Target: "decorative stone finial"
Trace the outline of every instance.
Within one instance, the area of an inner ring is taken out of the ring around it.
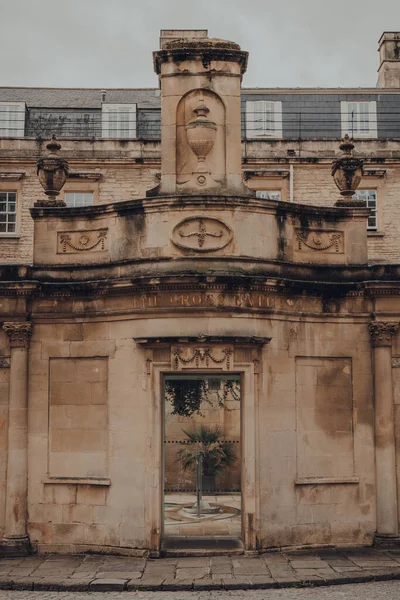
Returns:
[[[64,207],[66,202],[56,199],[65,183],[69,172],[69,166],[67,161],[58,156],[58,151],[62,148],[53,134],[51,141],[45,146],[49,151],[47,157],[40,158],[37,163],[37,173],[41,184],[46,194],[49,198],[45,200],[39,200],[34,204],[38,207]]]
[[[343,156],[333,161],[332,166],[332,175],[343,199],[337,200],[336,205],[341,206],[355,206],[365,207],[365,202],[361,200],[356,200],[352,199],[361,180],[364,173],[363,166],[363,160],[353,156],[354,145],[346,133],[339,147],[343,152]]]

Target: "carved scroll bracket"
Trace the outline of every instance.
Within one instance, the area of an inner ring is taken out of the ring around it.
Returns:
[[[32,323],[5,322],[3,325],[3,329],[7,335],[9,339],[10,347],[28,347],[32,333]]]
[[[399,328],[399,323],[387,322],[375,322],[369,324],[369,330],[371,337],[373,347],[386,346],[391,346],[392,342],[392,336],[396,334],[396,333]]]

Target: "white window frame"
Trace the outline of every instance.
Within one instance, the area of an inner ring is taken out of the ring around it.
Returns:
[[[137,104],[128,104],[102,103],[102,138],[116,138],[133,139],[137,137],[136,125],[137,121]]]
[[[24,102],[0,102],[0,137],[24,137],[25,133],[25,126],[26,106]]]
[[[68,208],[77,207],[89,206],[93,206],[94,202],[94,193],[90,191],[65,191],[64,194],[64,200],[66,203]],[[83,198],[79,199],[79,196],[91,196],[91,202],[84,202],[89,198]],[[68,196],[71,196],[70,200],[73,200],[73,203],[68,204],[67,199]],[[84,201],[82,204],[82,200]]]
[[[376,189],[361,189],[357,190],[353,197],[354,199],[363,200],[366,202],[367,208],[371,208],[371,213],[367,220],[367,231],[378,231],[378,195]]]
[[[256,138],[261,137],[278,138],[282,138],[282,101],[255,100],[256,101],[246,101],[246,138]]]
[[[341,101],[341,114],[342,136],[347,134],[352,138],[377,138],[377,105],[376,101]]]
[[[6,231],[0,231],[0,236],[5,237],[10,236],[10,237],[18,235],[17,227],[18,229],[18,196],[17,191],[13,190],[6,190],[0,189],[0,229],[4,222],[6,226]],[[9,204],[14,205],[14,210],[7,210]],[[6,210],[1,210],[2,205],[5,201],[6,206]],[[8,229],[9,225],[13,225],[13,230]],[[15,197],[13,198],[8,197],[11,193]],[[6,216],[5,220],[1,220],[4,214]],[[6,195],[6,198],[2,198],[3,195]],[[10,216],[12,217],[10,220]]]
[[[257,198],[266,199],[276,200],[280,201],[282,196],[281,195],[281,190],[275,190],[277,189],[272,190],[268,190],[264,189],[265,190],[256,190],[256,196]]]

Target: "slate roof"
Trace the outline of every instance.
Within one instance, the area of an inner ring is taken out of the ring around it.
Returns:
[[[0,102],[25,102],[28,107],[42,108],[83,109],[101,109],[101,89],[63,88],[0,87]],[[112,89],[106,90],[106,102],[113,103],[136,103],[139,108],[160,108],[160,93],[158,88],[149,88],[147,89]]]
[[[101,88],[68,88],[0,87],[0,102],[25,102],[28,108],[91,109],[101,109]],[[270,88],[242,88],[242,95],[246,96],[254,94],[270,95],[275,96],[280,94],[294,96],[298,95],[298,102],[305,100],[300,95],[309,94],[332,94],[357,96],[363,92],[368,95],[382,93],[383,90],[376,88],[350,90],[344,88],[318,89],[312,88]],[[160,108],[160,90],[156,88],[126,89],[106,89],[106,103],[136,103],[139,108]],[[393,94],[399,90],[390,90]],[[389,89],[383,91],[387,93]]]

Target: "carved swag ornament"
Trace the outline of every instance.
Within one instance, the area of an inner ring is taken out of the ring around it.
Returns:
[[[63,253],[80,252],[96,250],[105,251],[105,244],[107,237],[107,229],[104,230],[76,232],[65,232],[59,234],[59,242]]]
[[[219,349],[203,346],[202,347],[190,348],[174,347],[171,349],[172,359],[172,368],[175,370],[192,367],[199,368],[207,368],[219,366],[225,370],[230,370],[232,361],[233,349],[232,347],[227,347]]]
[[[5,322],[3,325],[3,329],[9,338],[9,342],[11,347],[28,347],[32,333],[32,323],[27,323]]]
[[[399,323],[385,322],[375,322],[369,324],[369,330],[371,337],[373,347],[384,346],[391,346],[392,342],[392,336],[395,335],[399,327]]]
[[[312,250],[319,251],[325,251],[331,248],[336,252],[339,253],[341,249],[340,247],[343,236],[339,231],[338,233],[332,232],[316,231],[312,232],[304,230],[296,231],[296,237],[298,244],[298,248],[299,252],[303,249],[303,245]]]

